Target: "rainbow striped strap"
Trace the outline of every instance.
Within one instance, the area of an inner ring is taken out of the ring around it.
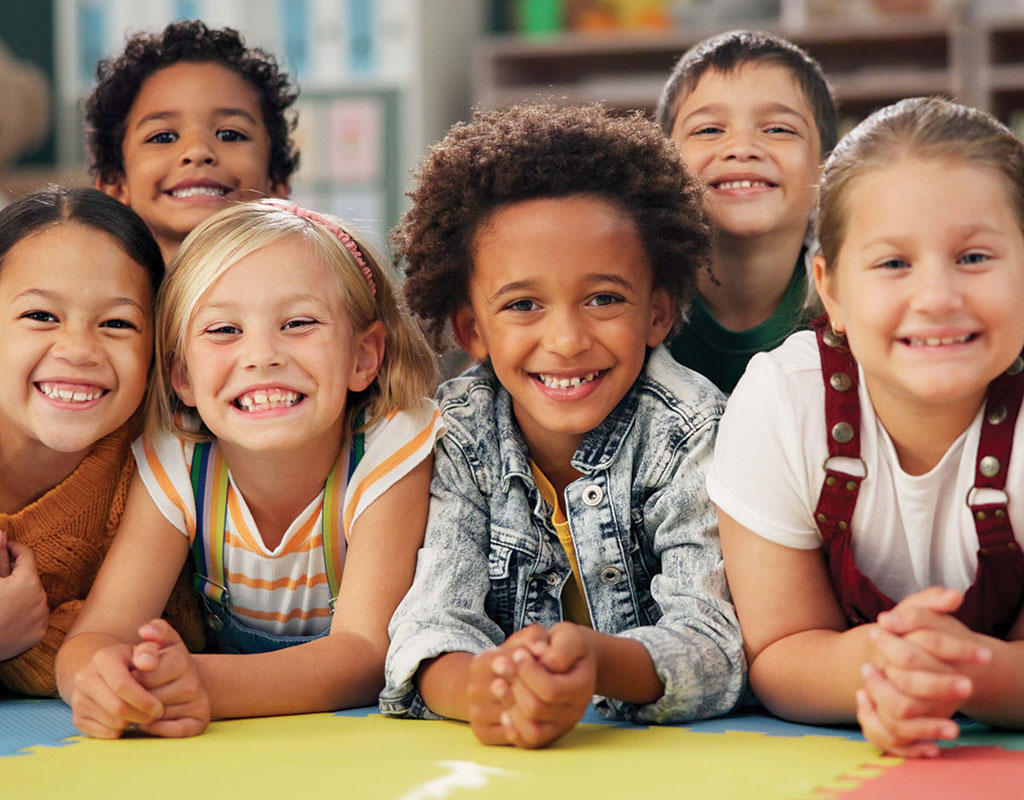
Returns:
[[[231,605],[224,568],[224,549],[228,507],[229,472],[220,450],[214,450],[212,441],[195,444],[190,471],[192,489],[195,500],[197,527],[192,544],[194,567],[193,583],[195,590],[217,604]],[[344,491],[365,451],[365,435],[361,431],[354,433],[350,451],[341,453],[326,479],[322,507],[322,547],[332,612],[336,601],[344,568],[347,548],[343,525]]]

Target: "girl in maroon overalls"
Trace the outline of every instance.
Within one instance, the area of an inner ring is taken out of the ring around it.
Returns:
[[[917,98],[877,111],[843,140],[826,163],[820,192],[819,233],[821,252],[814,264],[815,282],[827,312],[813,331],[796,334],[777,350],[755,357],[732,397],[721,426],[707,489],[719,508],[725,565],[744,636],[752,687],[766,706],[782,717],[809,722],[859,721],[866,737],[887,751],[906,756],[938,754],[937,740],[957,737],[958,727],[950,718],[957,710],[994,725],[1024,725],[1024,625],[1020,615],[1024,584],[1024,446],[1011,447],[1024,429],[1018,419],[1024,387],[1024,145],[988,114],[941,100]]]

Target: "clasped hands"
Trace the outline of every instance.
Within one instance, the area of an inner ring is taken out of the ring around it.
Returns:
[[[113,645],[97,651],[86,666],[76,674],[71,703],[74,724],[82,732],[97,738],[117,739],[133,724],[142,732],[163,737],[183,737],[203,733],[210,721],[209,698],[200,678],[194,657],[188,651],[177,632],[164,619],[156,619],[140,627],[139,634],[142,641],[135,645]]]
[[[539,748],[551,743],[573,728],[583,715],[595,691],[597,662],[589,630],[572,623],[562,622],[547,630],[537,624],[514,633],[500,646],[478,654],[471,660],[468,693],[471,728],[483,744],[510,745],[526,748]]]
[[[869,632],[869,658],[860,669],[865,684],[856,693],[857,719],[867,739],[889,753],[906,757],[939,755],[937,740],[950,740],[957,737],[960,729],[950,717],[972,697],[975,686],[965,670],[971,665],[983,665],[991,662],[992,652],[980,635],[973,632],[952,615],[963,601],[963,592],[933,586],[906,598],[891,610],[880,614]]]

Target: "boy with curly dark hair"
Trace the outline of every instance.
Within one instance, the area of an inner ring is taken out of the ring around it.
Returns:
[[[794,331],[805,327],[820,308],[810,280],[811,249],[810,218],[814,207],[820,162],[836,143],[837,110],[820,65],[801,48],[771,33],[738,30],[716,35],[695,45],[679,59],[662,91],[656,113],[658,123],[679,148],[687,164],[707,186],[707,200],[715,238],[711,271],[698,276],[697,292],[685,326],[669,346],[677,360],[709,377],[723,392],[731,392],[752,355],[775,347]]]
[[[160,34],[138,33],[129,38],[121,55],[101,61],[97,68],[98,85],[85,102],[86,138],[97,187],[134,209],[147,222],[168,263],[189,231],[228,203],[271,196],[287,197],[290,177],[299,163],[291,134],[296,122],[289,110],[298,94],[273,56],[258,48],[247,48],[240,35],[232,28],[211,29],[198,20],[171,23]]]
[[[711,383],[675,362],[661,343],[673,328],[708,257],[709,235],[700,189],[656,126],[637,117],[615,118],[598,107],[523,106],[486,114],[451,129],[420,166],[410,207],[392,237],[407,270],[406,297],[440,346],[449,325],[463,350],[484,363],[441,387],[438,397],[449,431],[437,447],[428,527],[413,586],[392,620],[382,710],[389,715],[467,719],[481,742],[539,748],[572,729],[593,699],[601,712],[647,722],[682,721],[724,713],[736,703],[744,683],[745,665],[739,632],[723,574],[715,517],[703,484],[723,401]]]

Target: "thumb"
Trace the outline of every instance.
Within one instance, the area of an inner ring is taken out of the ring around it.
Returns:
[[[21,571],[29,571],[33,573],[37,573],[36,561],[32,548],[24,543],[12,541],[8,543],[7,548],[14,559],[12,570],[12,574]]]
[[[6,530],[0,527],[0,578],[4,578],[9,576],[11,572],[10,555],[8,548]]]
[[[157,618],[146,623],[139,628],[138,633],[143,642],[154,643],[158,648],[163,649],[183,644],[181,637],[173,627],[165,620],[161,618]]]

